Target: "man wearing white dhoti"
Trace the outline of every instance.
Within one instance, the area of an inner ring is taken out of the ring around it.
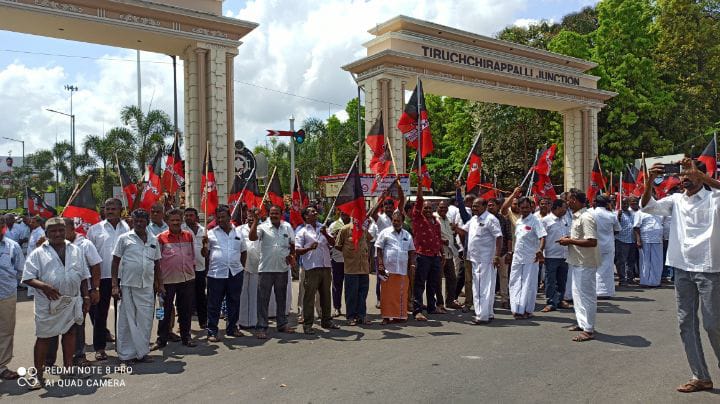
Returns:
[[[639,255],[640,269],[640,285],[646,287],[655,287],[660,286],[664,260],[663,251],[663,216],[650,214],[643,211],[639,211],[635,213],[634,224],[635,237]]]
[[[473,323],[477,325],[489,323],[494,317],[493,309],[495,293],[495,284],[502,246],[502,232],[499,220],[487,211],[487,201],[482,198],[476,198],[471,205],[473,216],[469,221],[460,227],[454,226],[457,232],[467,239],[466,259],[470,260],[472,267],[472,282],[473,304],[475,315]]]
[[[510,289],[510,301],[511,311],[515,319],[531,318],[534,310],[537,292],[539,263],[544,260],[543,251],[547,233],[544,227],[536,216],[532,214],[532,204],[530,199],[522,196],[518,201],[518,207],[520,211],[520,216],[516,222],[514,230],[515,238],[515,244],[511,267],[509,283]],[[521,191],[518,187],[514,192],[514,197],[519,196]]]
[[[46,223],[46,233],[48,240],[30,254],[25,263],[22,282],[35,289],[35,311],[36,341],[34,349],[34,364],[38,372],[38,377],[42,382],[47,352],[50,340],[58,335],[62,335],[63,358],[64,366],[71,370],[67,375],[73,377],[89,376],[71,366],[75,349],[75,324],[81,323],[90,305],[87,282],[90,275],[82,250],[65,240],[65,226],[63,218],[50,218]],[[31,389],[43,388],[44,383],[39,383]]]
[[[259,240],[253,241],[249,241],[249,230],[253,220],[258,220],[259,209],[253,207],[247,215],[247,222],[237,229],[244,237],[247,249],[247,256],[240,303],[238,326],[245,328],[254,328],[257,323],[257,307],[258,269],[261,257]],[[271,296],[271,303],[273,299]]]
[[[593,339],[597,304],[596,285],[596,276],[599,259],[597,248],[597,228],[594,216],[585,207],[587,201],[585,193],[575,188],[568,190],[568,205],[573,213],[573,218],[569,237],[562,237],[557,243],[568,247],[568,255],[567,262],[572,275],[572,293],[575,313],[577,320],[577,325],[570,328],[571,331],[581,331],[572,341],[581,342]]]
[[[609,210],[609,199],[604,195],[597,195],[595,198],[595,208],[591,210],[596,222],[599,258],[599,263],[596,276],[596,288],[597,297],[601,299],[612,298],[615,294],[614,266],[615,250],[615,236],[621,229],[617,214]]]
[[[120,301],[118,316],[117,345],[116,349],[120,360],[124,362],[151,362],[152,360],[148,355],[153,320],[154,298],[154,290],[163,291],[159,284],[159,262],[161,255],[157,239],[147,231],[148,215],[144,209],[137,209],[132,213],[133,223],[133,230],[120,236],[113,251],[112,275],[112,296]]]

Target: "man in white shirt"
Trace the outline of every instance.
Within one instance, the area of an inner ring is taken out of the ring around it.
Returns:
[[[558,242],[561,238],[569,236],[570,226],[566,215],[567,207],[567,203],[561,199],[556,199],[551,206],[551,212],[542,219],[542,223],[547,233],[544,254],[546,270],[545,275],[545,285],[546,305],[541,312],[548,312],[553,311],[559,308],[568,309],[571,308],[564,300],[568,268],[566,260],[568,250],[566,246],[562,246]]]
[[[716,364],[720,359],[720,242],[720,182],[707,175],[703,164],[698,168],[687,158],[682,162],[683,169],[679,177],[686,192],[673,194],[657,201],[651,197],[652,181],[665,170],[661,164],[654,165],[649,172],[645,185],[645,192],[642,197],[642,210],[646,213],[672,217],[667,258],[667,265],[673,267],[680,334],[693,378],[676,389],[686,393],[712,389],[713,385],[704,356],[700,335],[698,309],[702,309],[703,325],[716,357]],[[705,186],[715,188],[709,191]]]
[[[45,233],[43,228],[44,222],[42,217],[38,216],[33,216],[30,220],[30,228],[31,230],[28,241],[27,253],[29,254],[31,252],[45,241]]]
[[[332,282],[333,317],[338,317],[342,315],[342,309],[341,311],[344,280],[344,260],[342,252],[332,247],[331,252]],[[329,226],[329,232],[333,237],[337,237],[337,235],[344,225],[350,223],[350,216],[343,212],[340,212],[339,218]]]
[[[156,237],[164,231],[168,230],[168,224],[164,220],[165,212],[163,204],[158,202],[151,206],[150,216],[150,220],[147,231],[152,235]]]
[[[207,287],[207,282],[206,259],[201,253],[203,240],[206,235],[206,230],[203,226],[199,224],[199,218],[197,209],[193,208],[186,208],[183,213],[184,221],[182,229],[192,232],[194,236],[195,260],[195,297],[194,302],[197,315],[198,323],[201,329],[207,329],[207,297],[206,293]]]
[[[113,252],[112,272],[113,296],[121,301],[119,306],[117,332],[117,350],[119,359],[125,363],[134,362],[152,362],[149,356],[151,332],[153,322],[154,292],[165,293],[160,283],[159,261],[161,257],[160,247],[156,238],[147,231],[148,215],[144,209],[137,209],[132,213],[133,223],[133,230],[119,236]]]
[[[208,231],[207,237],[203,244],[202,255],[208,258],[208,271],[207,275],[208,295],[208,321],[207,330],[209,342],[219,342],[218,327],[221,305],[226,298],[227,300],[226,336],[237,337],[243,336],[237,328],[243,280],[243,271],[247,258],[247,247],[242,233],[236,228],[232,226],[230,209],[228,205],[220,204],[215,211],[215,218],[217,226]]]
[[[502,231],[498,219],[487,211],[487,201],[482,198],[476,198],[471,205],[473,216],[469,221],[460,227],[454,226],[455,230],[467,239],[466,260],[470,260],[472,267],[472,279],[473,305],[475,313],[473,323],[477,325],[489,323],[494,317],[493,309],[496,277],[496,266],[499,265],[502,246]]]
[[[415,255],[413,239],[409,232],[402,228],[404,220],[404,215],[398,211],[392,213],[392,226],[381,231],[378,235],[374,245],[377,250],[379,276],[382,283],[381,288],[381,315],[383,319],[381,324],[385,325],[397,321],[407,321],[407,304],[409,293],[409,279],[407,275],[411,267],[415,268]]]
[[[569,237],[564,237],[558,240],[559,245],[568,246],[568,255],[567,262],[572,275],[572,293],[577,325],[570,328],[571,331],[579,331],[579,334],[572,338],[574,342],[582,342],[594,339],[594,331],[597,303],[596,284],[597,268],[599,264],[599,257],[597,246],[597,227],[594,216],[585,208],[587,201],[585,193],[575,188],[568,190],[568,205],[573,213],[573,218]]]
[[[317,212],[314,207],[308,207],[301,211],[305,224],[298,227],[294,242],[296,255],[301,257],[305,274],[304,278],[303,315],[303,329],[305,334],[315,334],[313,327],[315,307],[315,295],[319,294],[321,314],[321,327],[328,329],[339,329],[337,325],[333,324],[331,314],[331,282],[332,284],[330,250],[334,245],[334,238],[328,234],[325,226],[317,221]]]
[[[543,252],[547,233],[537,217],[532,214],[532,201],[526,197],[520,197],[517,201],[517,205],[520,212],[514,227],[515,241],[509,281],[511,311],[515,319],[531,318],[535,309],[535,303],[537,292],[539,263],[544,260]],[[512,197],[516,198],[521,194],[522,190],[517,187]]]
[[[599,299],[609,299],[615,295],[614,265],[615,249],[615,234],[621,230],[617,215],[613,212],[609,210],[609,198],[604,195],[597,195],[595,198],[595,208],[590,210],[595,218],[597,228],[598,246],[599,256],[600,260],[596,275],[596,292]]]
[[[25,259],[22,253],[20,245],[12,239],[7,238],[4,234],[5,227],[3,222],[4,218],[0,216],[0,379],[5,380],[13,380],[18,378],[18,374],[7,367],[12,358],[15,327],[16,321],[16,312],[17,292],[16,288],[18,275],[22,274]]]
[[[441,231],[442,253],[441,269],[439,276],[438,285],[442,285],[442,278],[445,277],[445,296],[443,297],[439,286],[437,295],[438,299],[438,309],[444,309],[446,306],[453,309],[461,309],[462,307],[457,301],[455,294],[457,278],[455,263],[459,258],[459,253],[455,241],[456,234],[453,230],[453,225],[463,224],[458,214],[457,218],[460,222],[453,222],[449,214],[449,205],[448,201],[444,200],[438,203],[437,211],[434,214],[440,224]]]
[[[93,346],[96,353],[94,358],[98,361],[108,360],[105,351],[106,345],[111,335],[107,327],[107,319],[112,291],[112,273],[111,269],[113,257],[113,250],[118,237],[130,230],[127,224],[120,219],[122,203],[118,198],[108,198],[104,204],[105,219],[89,228],[86,238],[95,246],[102,260],[101,265],[101,277],[99,291],[99,302],[91,307],[90,314],[93,324]],[[115,300],[115,313],[117,313],[117,300]]]
[[[269,210],[269,220],[260,225],[254,219],[249,231],[249,241],[260,240],[261,258],[259,267],[258,302],[257,338],[266,340],[268,325],[268,309],[271,291],[275,293],[277,311],[276,316],[277,328],[280,333],[295,333],[294,329],[288,326],[287,314],[284,309],[288,298],[288,274],[291,266],[295,264],[295,253],[294,232],[289,223],[281,221],[282,212],[278,206],[272,206]]]
[[[649,214],[641,210],[635,213],[634,220],[634,229],[635,237],[640,258],[640,285],[648,287],[656,287],[660,286],[663,267],[663,258],[662,239],[663,235],[662,216]]]

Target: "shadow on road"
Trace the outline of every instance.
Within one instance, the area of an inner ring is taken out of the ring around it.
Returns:
[[[624,346],[636,348],[646,348],[652,345],[650,341],[641,336],[633,335],[612,335],[606,334],[596,333],[595,338],[596,341],[619,345]]]

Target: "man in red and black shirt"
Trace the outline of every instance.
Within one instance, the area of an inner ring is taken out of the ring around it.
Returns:
[[[415,319],[419,321],[425,321],[428,319],[422,314],[423,293],[427,287],[427,313],[432,314],[437,314],[435,297],[436,291],[440,286],[438,282],[440,269],[442,246],[440,224],[434,216],[432,205],[424,203],[422,186],[419,186],[415,205],[412,210],[413,236],[417,260],[417,266],[411,264],[410,269],[415,271],[413,290],[414,299],[413,312]]]
[[[158,234],[157,238],[161,253],[161,258],[159,262],[160,276],[160,281],[165,291],[163,299],[165,317],[159,322],[157,333],[158,337],[156,342],[151,349],[155,350],[165,347],[170,336],[171,313],[174,304],[179,318],[180,334],[182,344],[188,347],[193,347],[197,345],[191,338],[190,330],[192,311],[192,307],[195,291],[195,253],[193,232],[181,229],[183,214],[179,209],[171,209],[166,214],[166,222],[170,228]]]

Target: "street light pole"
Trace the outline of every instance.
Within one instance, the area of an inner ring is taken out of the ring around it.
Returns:
[[[51,112],[70,117],[71,119],[71,124],[72,132],[74,133],[75,116],[73,115],[47,108],[46,107],[46,111]],[[73,185],[75,185],[75,181],[74,162],[75,153],[74,152],[74,146],[72,146],[71,157],[71,174],[73,182]],[[57,171],[57,164],[56,167],[56,183],[58,178]],[[75,140],[71,138],[71,145]],[[56,143],[57,145],[57,138]],[[57,201],[57,196],[56,199]]]
[[[70,92],[70,106],[71,128],[71,144],[72,148],[71,155],[71,169],[73,184],[74,185],[75,180],[76,176],[75,169],[75,144],[75,117],[73,113],[73,93],[78,91],[78,87],[73,85],[65,85],[64,88]]]
[[[291,135],[290,140],[290,190],[291,196],[294,189],[295,177],[295,139]],[[289,116],[290,127],[290,131],[294,133],[294,119],[295,121],[294,115]]]
[[[3,140],[4,139],[20,143],[22,144],[22,151],[23,165],[25,165],[25,141],[16,139],[15,138],[7,137],[3,136]]]

